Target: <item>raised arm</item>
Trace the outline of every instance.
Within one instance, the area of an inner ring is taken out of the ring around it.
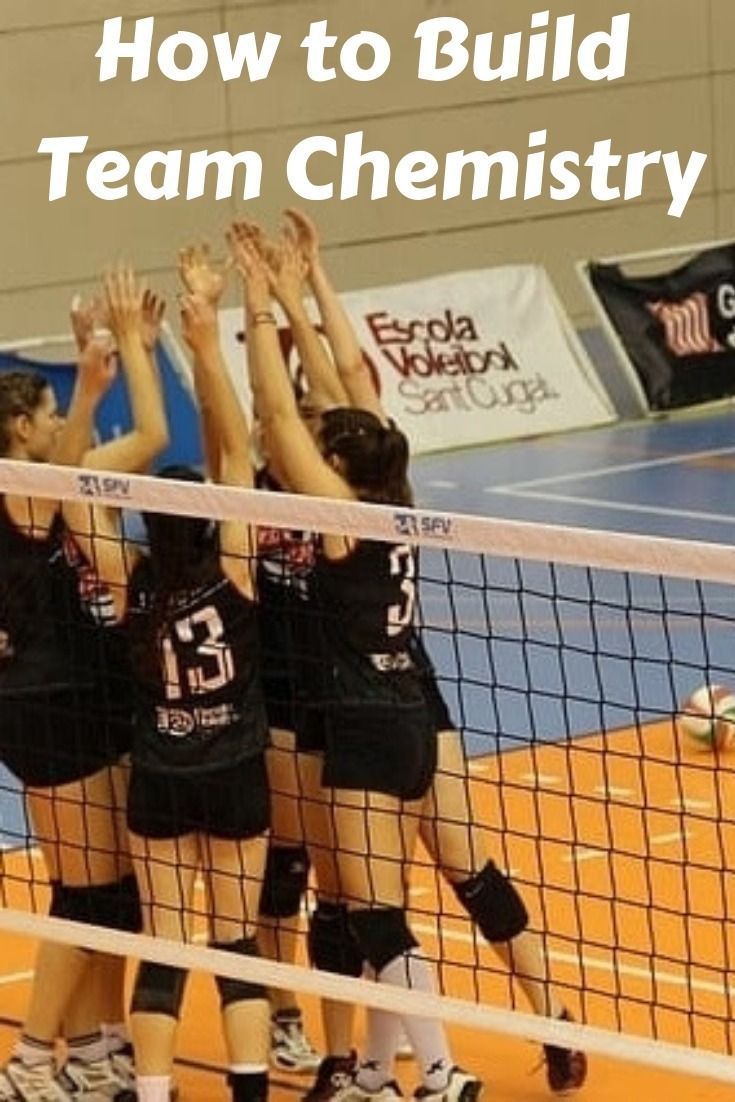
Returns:
[[[280,470],[284,472],[289,486],[298,492],[337,498],[353,498],[354,494],[337,472],[324,461],[313,439],[301,420],[278,338],[267,269],[264,262],[248,238],[236,225],[228,236],[235,261],[243,279],[245,295],[248,359],[251,381],[268,446]]]
[[[308,269],[306,260],[298,246],[295,234],[288,228],[280,236],[276,247],[267,263],[272,292],[287,317],[308,385],[309,403],[317,410],[349,404],[348,394],[340,379],[329,351],[317,332],[307,312],[304,301],[305,279]]]
[[[116,367],[111,340],[106,338],[92,340],[79,357],[75,384],[69,408],[52,448],[45,458],[53,464],[78,466],[92,439],[95,413],[101,400],[115,377]],[[17,527],[32,538],[44,538],[59,510],[59,501],[8,494],[5,498],[5,505],[10,518]],[[36,413],[23,411],[17,417],[25,419],[30,433]],[[45,414],[56,419],[55,401],[49,384],[53,412]],[[21,453],[15,458],[25,458]]]
[[[107,273],[104,286],[108,322],[115,337],[124,368],[132,414],[132,428],[122,436],[90,450],[84,457],[84,464],[95,469],[125,471],[136,473],[147,471],[158,454],[167,446],[169,438],[161,384],[154,356],[154,351],[165,307],[162,300],[152,292],[145,290],[128,267]]]
[[[291,224],[300,250],[307,263],[308,281],[318,305],[325,332],[331,348],[340,382],[347,398],[347,404],[374,413],[384,424],[388,424],[389,419],[383,407],[350,320],[332,284],[322,260],[318,232],[315,224],[306,214],[294,208],[290,208],[285,212]]]
[[[182,324],[191,323],[184,335],[194,354],[194,384],[201,420],[207,472],[217,483],[224,479],[223,465],[223,426],[217,394],[212,392],[212,387],[227,388],[228,398],[231,402],[231,419],[240,414],[239,420],[231,422],[227,427],[234,434],[240,433],[241,441],[248,441],[248,425],[227,371],[212,384],[212,375],[219,377],[219,365],[226,367],[221,359],[217,321],[217,309],[227,281],[228,266],[217,268],[210,257],[208,245],[183,248],[179,252],[179,276],[186,289],[190,310],[182,312]],[[214,333],[201,333],[204,305],[209,305],[214,321]],[[193,345],[190,337],[204,343],[201,350]],[[236,441],[230,440],[230,448]],[[214,361],[215,369],[210,369]]]

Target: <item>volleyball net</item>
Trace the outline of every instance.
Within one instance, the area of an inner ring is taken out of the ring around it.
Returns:
[[[439,756],[439,764],[463,789],[485,851],[519,888],[543,945],[554,985],[577,1020],[569,1023],[532,1015],[517,986],[455,898],[433,844],[442,825],[461,834],[466,828],[452,800],[430,799],[415,849],[401,856],[412,927],[439,976],[437,997],[307,967],[306,930],[316,897],[313,881],[290,927],[301,942],[296,965],[259,958],[242,961],[196,942],[206,940],[202,894],[194,895],[191,942],[132,934],[47,916],[47,877],[12,776],[6,772],[0,792],[2,929],[295,990],[571,1048],[735,1083],[733,1048],[735,839],[729,809],[735,805],[735,782],[727,751],[735,721],[728,692],[697,693],[704,686],[735,687],[735,557],[728,547],[252,491],[3,461],[0,465],[0,492],[124,509],[129,518],[144,512],[247,521],[263,529],[328,533],[419,548],[416,620],[464,749],[462,759]]]

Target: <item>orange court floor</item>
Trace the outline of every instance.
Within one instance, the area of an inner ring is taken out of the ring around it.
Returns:
[[[472,760],[473,798],[493,856],[518,879],[537,928],[545,927],[553,976],[575,1016],[594,1025],[723,1052],[735,1050],[731,1024],[734,983],[728,965],[735,957],[735,933],[729,920],[735,909],[735,828],[723,811],[735,805],[735,770],[727,758],[680,745],[669,721],[641,727]],[[487,947],[477,942],[450,893],[440,886],[425,856],[419,855],[410,883],[413,926],[427,952],[441,963],[441,980],[446,992],[497,1006],[512,1005],[509,980]],[[536,1102],[549,1097],[542,1068],[533,1073],[541,1055],[538,1045],[475,1030],[450,1027],[455,1060],[484,1079],[486,1102]],[[192,976],[182,1016],[177,1073],[182,1102],[208,1102],[228,1098],[214,984],[207,976]],[[618,1102],[631,1094],[675,1102],[722,1102],[735,1098],[735,1086],[592,1055],[588,1082],[579,1097],[594,1102]],[[5,934],[0,941],[0,1057],[8,1054],[27,1001],[35,945],[27,939]],[[43,903],[41,862],[30,853],[4,854],[3,885],[7,906],[40,909]],[[274,1072],[272,1086],[274,1102],[294,1102],[308,1086],[306,1078]],[[321,1040],[317,1002],[307,996],[303,1001],[309,1035],[318,1047]],[[415,1065],[408,1061],[398,1064],[399,1079],[406,1095],[417,1085]],[[34,904],[27,880],[32,867],[36,884]]]

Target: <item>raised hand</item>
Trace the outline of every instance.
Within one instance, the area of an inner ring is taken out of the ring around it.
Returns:
[[[94,298],[88,302],[84,302],[80,295],[75,295],[72,301],[70,309],[70,319],[77,350],[81,353],[92,338],[96,329],[108,327],[102,304],[98,298]]]
[[[255,245],[246,223],[238,222],[232,225],[226,236],[233,262],[242,277],[245,291],[247,307],[251,312],[268,311],[271,306],[271,284],[272,274],[261,254]]]
[[[219,268],[212,262],[209,246],[204,244],[184,248],[179,251],[178,260],[178,269],[180,278],[188,294],[200,296],[215,305],[220,301],[226,285],[229,265]]]
[[[290,313],[302,303],[305,280],[308,272],[308,263],[298,244],[294,233],[287,228],[279,237],[272,263],[267,264],[271,290],[286,312]]]
[[[142,319],[143,323],[142,334],[144,345],[150,353],[154,352],[159,336],[166,308],[166,303],[164,299],[151,290],[144,290],[142,305]]]
[[[78,363],[78,379],[83,390],[97,402],[104,395],[116,378],[118,366],[118,359],[111,334],[98,331],[92,335],[80,352]]]
[[[307,214],[296,208],[287,208],[284,212],[295,235],[298,247],[302,254],[308,267],[310,267],[318,261],[320,249],[319,233],[315,223]]]
[[[188,345],[196,352],[209,342],[217,340],[218,326],[217,314],[215,304],[202,294],[185,294],[180,297],[180,303],[182,334]]]
[[[133,337],[143,338],[143,311],[144,289],[142,284],[138,282],[132,269],[126,265],[106,272],[103,282],[110,327],[120,345]]]

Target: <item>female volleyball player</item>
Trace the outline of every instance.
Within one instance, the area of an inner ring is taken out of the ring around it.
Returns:
[[[568,1019],[568,1014],[551,987],[546,959],[540,939],[528,930],[525,907],[513,886],[488,858],[469,800],[469,775],[461,734],[455,729],[439,690],[431,664],[418,636],[411,639],[411,658],[422,674],[426,699],[438,732],[438,765],[424,803],[421,825],[421,839],[477,927],[513,970],[536,1013]],[[352,328],[321,262],[317,230],[310,218],[292,209],[288,214],[308,263],[309,281],[318,304],[340,378],[353,408],[370,411],[386,429],[388,420]],[[583,1053],[547,1045],[544,1049],[549,1087],[559,1094],[580,1088],[586,1077],[586,1059]],[[380,1031],[388,1028],[388,1020],[375,1014]],[[377,1061],[369,1046],[365,1059],[373,1064]],[[379,1072],[388,1080],[390,1062]],[[394,1038],[398,1036],[397,1023],[393,1023]]]
[[[275,845],[270,853],[277,858],[289,851],[297,856],[296,842],[305,845],[314,868],[317,891],[316,905],[309,917],[309,950],[313,964],[354,977],[362,974],[363,958],[348,930],[346,906],[341,902],[330,796],[321,783],[321,755],[324,749],[324,723],[315,701],[321,670],[315,633],[318,619],[310,602],[310,581],[315,559],[314,534],[260,529],[259,588],[265,691],[271,729],[269,756]],[[254,222],[240,222],[233,230],[231,245],[236,248],[236,238],[247,238],[270,262],[274,294],[285,312],[298,362],[299,382],[296,386],[300,416],[308,426],[326,409],[345,405],[348,398],[322,339],[316,333],[303,303],[306,268],[293,234],[283,234],[274,246]],[[324,1034],[329,1058],[319,1064],[321,1080],[351,1070],[355,1059],[352,1050],[354,1009],[347,1004],[323,998],[320,1003]],[[294,916],[293,924],[269,951],[279,960],[295,961],[298,939],[295,919],[299,902],[294,885],[288,912]],[[281,468],[275,476],[266,446],[266,464],[259,484],[272,489],[289,489]],[[275,1039],[283,1038],[296,996],[291,992],[278,992],[281,1024]],[[285,898],[283,873],[273,878],[271,887]],[[299,1026],[290,1035],[289,1056],[298,1045]],[[267,898],[260,914],[273,906]]]
[[[130,930],[139,928],[139,901],[116,823],[113,766],[118,759],[127,718],[111,714],[101,700],[109,671],[99,661],[98,632],[80,598],[80,579],[56,502],[4,494],[0,503],[0,757],[24,785],[31,822],[45,860],[52,887],[51,915]],[[99,1026],[95,979],[108,988],[106,999],[117,1021],[121,1018],[122,968],[118,958],[101,957],[70,947],[45,943],[39,950],[29,1010],[22,1035],[0,1079],[0,1098],[61,1099],[83,1090],[117,1091],[121,1084],[106,1058],[107,1046],[101,1037],[79,1035]],[[10,459],[71,464],[89,459],[95,409],[115,374],[111,341],[88,332],[81,348],[76,386],[66,423],[59,417],[52,388],[41,374],[16,372],[0,378],[0,454]],[[107,309],[125,364],[133,400],[148,366],[139,343],[139,326],[126,324],[126,289],[114,275],[107,283]],[[144,465],[160,447],[160,419],[154,402],[135,426],[135,438],[129,454]],[[54,1043],[63,1030],[68,1039],[70,1056],[63,1073],[56,1075]]]
[[[100,576],[115,594],[117,613],[129,623],[133,669],[137,688],[137,721],[128,804],[129,836],[142,896],[145,930],[179,941],[188,935],[197,869],[204,879],[212,945],[243,957],[256,954],[255,923],[266,855],[269,802],[264,753],[266,722],[258,676],[257,614],[254,601],[252,535],[246,523],[208,521],[151,513],[145,518],[149,541],[148,556],[130,555],[104,516],[96,516],[88,535]],[[247,427],[229,383],[219,350],[216,311],[206,299],[188,294],[182,301],[182,330],[193,351],[196,389],[206,413],[203,425],[215,434],[207,450],[217,453],[221,482],[242,486],[253,485]],[[183,970],[146,961],[140,965],[133,994],[131,1020],[136,1059],[136,1093],[141,1102],[168,1102],[177,1022],[186,978]],[[234,1102],[255,1102],[266,1097],[270,1008],[261,985],[219,978],[218,985],[230,1063],[229,1081]],[[180,479],[201,480],[186,468],[163,472]]]
[[[342,893],[350,906],[350,924],[363,955],[381,982],[431,991],[435,985],[432,970],[408,927],[405,910],[404,862],[412,854],[421,804],[430,784],[436,758],[436,740],[419,676],[405,648],[411,631],[414,568],[411,548],[322,535],[313,580],[322,631],[320,703],[325,710],[324,785],[332,790],[332,812],[339,849],[337,857]],[[267,269],[248,239],[241,237],[235,252],[245,280],[248,336],[253,385],[270,450],[294,491],[347,500],[364,499],[409,504],[406,438],[367,412],[341,408],[323,414],[318,446],[302,422],[278,343]],[[437,1022],[408,1016],[404,1021],[422,1070],[422,1096],[470,1101],[480,1093],[480,1081],[454,1067],[443,1027]],[[392,1098],[400,1091],[391,1081],[372,1082],[370,1068],[360,1068],[363,1079],[345,1090],[374,1092],[373,1097]]]
[[[304,657],[308,645],[304,637],[304,604],[306,596],[306,581],[313,558],[311,534],[259,527],[258,532],[257,586],[262,679],[270,736],[266,756],[271,794],[271,832],[258,920],[258,942],[261,952],[270,958],[294,963],[299,937],[300,911],[308,880],[309,858],[303,840],[303,826],[293,736],[297,692],[296,659]],[[268,993],[271,1005],[271,1063],[281,1070],[301,1073],[316,1070],[321,1060],[305,1035],[301,1010],[294,992],[275,988]],[[216,309],[225,287],[225,274],[211,264],[208,247],[181,250],[180,271],[188,292],[203,297]],[[279,483],[265,462],[256,473],[256,484],[260,489],[278,490]],[[219,458],[209,450],[207,461],[210,474],[217,478]],[[206,403],[200,403],[203,418],[209,417]]]

